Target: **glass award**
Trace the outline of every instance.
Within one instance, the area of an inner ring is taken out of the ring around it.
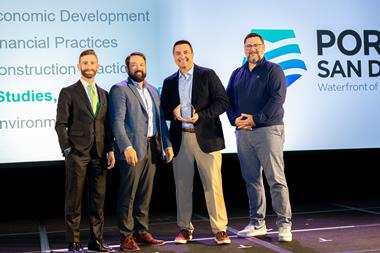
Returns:
[[[191,120],[195,112],[195,108],[189,103],[181,103],[180,111],[181,113],[181,117],[187,121]]]

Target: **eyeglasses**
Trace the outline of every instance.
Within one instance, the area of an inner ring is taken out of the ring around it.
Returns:
[[[245,48],[249,49],[254,48],[252,49],[257,49],[262,45],[264,44],[247,44],[246,43]]]

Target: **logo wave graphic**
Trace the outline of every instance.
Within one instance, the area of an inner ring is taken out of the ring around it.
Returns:
[[[301,50],[296,42],[296,38],[294,30],[285,30],[263,29],[253,29],[250,31],[260,34],[264,38],[266,47],[265,58],[280,65],[284,71],[286,78],[288,86],[292,85],[296,80],[298,80],[307,69],[304,61],[300,58],[301,54]]]

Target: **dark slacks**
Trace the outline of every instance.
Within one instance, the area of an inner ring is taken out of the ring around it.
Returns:
[[[149,223],[149,209],[153,186],[154,177],[156,169],[156,144],[155,141],[148,142],[146,156],[142,159],[134,166],[128,165],[125,160],[119,160],[118,162],[120,170],[120,180],[118,202],[117,213],[119,230],[122,237],[126,237],[130,236],[134,233],[141,233],[148,231]]]
[[[70,243],[73,242],[80,242],[80,229],[81,213],[82,199],[85,182],[87,180],[88,213],[90,228],[90,240],[102,240],[104,221],[104,211],[103,213],[106,185],[106,171],[102,163],[101,159],[95,156],[78,154],[75,151],[65,157],[66,177],[65,208],[66,241]]]

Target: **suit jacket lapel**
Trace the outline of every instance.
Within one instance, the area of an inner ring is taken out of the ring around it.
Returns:
[[[155,89],[150,86],[151,85],[146,84],[146,86],[152,99],[153,103],[154,103],[157,114],[159,115],[160,111],[159,113],[159,98],[158,98],[153,94],[155,94],[155,90],[152,89]]]
[[[86,92],[80,80],[75,85],[79,95],[80,95],[83,102],[87,108],[91,113],[94,116],[93,110],[92,109],[91,104],[88,97]]]
[[[141,97],[137,89],[133,84],[131,80],[130,82],[129,78],[128,81],[127,85],[132,91],[138,100],[140,104],[146,113],[147,113],[147,110]]]
[[[96,86],[98,97],[99,108],[102,104],[103,100],[103,96],[101,95],[103,95],[98,85],[95,84]]]
[[[173,91],[174,93],[174,98],[175,106],[179,105],[180,103],[179,86],[179,71],[178,69],[176,76],[175,76],[173,85],[174,85]]]
[[[197,91],[199,91],[198,85],[200,84],[200,80],[198,66],[194,64],[193,78],[192,83],[192,87],[191,102],[194,107],[197,103],[197,99],[198,93]]]
[[[99,106],[96,117],[97,117],[102,107],[103,106],[104,106],[105,97],[105,93],[102,91],[98,85],[96,85],[98,96],[98,100]]]
[[[155,88],[151,87],[150,85],[146,83],[146,88],[147,88],[152,100],[153,105],[155,109],[156,117],[156,122],[157,130],[160,136],[161,132],[160,115],[160,101],[158,96],[155,96],[156,92]]]
[[[154,104],[156,113],[156,123],[158,135],[158,140],[160,145],[161,151],[162,156],[164,153],[163,139],[161,126],[161,122],[160,103],[160,99],[156,90],[148,84],[146,82],[146,86],[149,92]],[[157,96],[154,95],[157,94]]]

